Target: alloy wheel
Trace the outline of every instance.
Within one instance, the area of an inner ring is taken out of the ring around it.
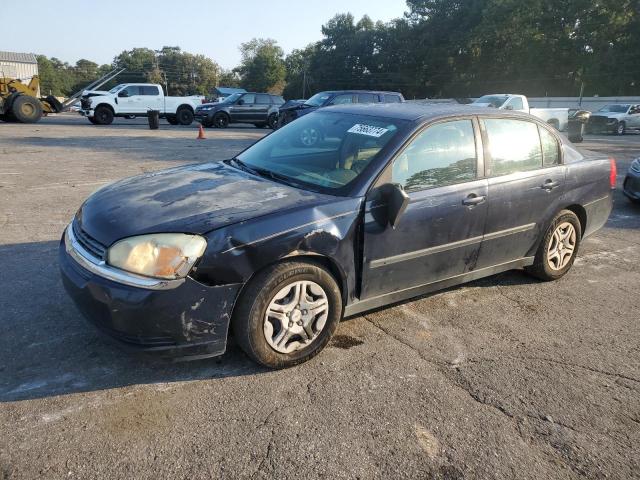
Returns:
[[[273,297],[266,310],[264,318],[264,335],[269,345],[279,353],[290,353],[308,346],[317,339],[325,326],[329,312],[329,301],[323,288],[315,282],[309,281],[296,281],[285,286]]]
[[[552,236],[547,249],[547,261],[548,265],[552,270],[557,271],[562,269],[568,265],[574,254],[576,246],[576,231],[573,225],[569,222],[564,222],[558,225]]]

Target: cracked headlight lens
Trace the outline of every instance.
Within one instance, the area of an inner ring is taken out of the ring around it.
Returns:
[[[117,242],[108,249],[107,263],[114,267],[134,273],[154,278],[169,279],[176,279],[186,277],[195,263],[203,254],[207,244],[202,236],[177,233],[164,233],[137,236],[124,239]]]

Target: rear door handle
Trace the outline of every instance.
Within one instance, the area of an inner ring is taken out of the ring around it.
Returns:
[[[540,188],[544,189],[549,191],[559,186],[559,182],[554,181],[550,179],[549,179],[544,182],[544,183]]]
[[[471,194],[468,196],[462,201],[463,205],[470,206],[474,206],[482,203],[486,201],[486,196],[480,196],[475,194]]]

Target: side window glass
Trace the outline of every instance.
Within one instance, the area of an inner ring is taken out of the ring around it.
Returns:
[[[508,119],[485,119],[484,123],[488,139],[488,145],[490,156],[488,165],[489,175],[496,176],[542,168],[542,154],[537,125],[532,122]]]
[[[256,103],[259,104],[263,105],[266,104],[271,104],[271,100],[269,95],[265,94],[260,94],[256,95]]]
[[[358,97],[358,103],[375,103],[379,100],[377,100],[377,95],[367,93],[365,94],[358,94],[357,99]]]
[[[125,88],[129,97],[133,96],[140,95],[140,87],[138,86],[129,86]]]
[[[243,96],[242,99],[243,100],[245,105],[250,105],[255,103],[255,94],[247,94]]]
[[[471,120],[458,120],[434,125],[421,132],[395,160],[392,169],[392,182],[401,184],[407,190],[428,188],[447,185],[476,179],[476,149],[473,125]]]
[[[384,102],[387,103],[401,103],[400,97],[396,95],[385,94],[384,97]]]
[[[543,158],[543,166],[550,166],[560,164],[559,146],[557,141],[555,137],[549,132],[544,128],[538,126],[541,140]]]
[[[509,104],[512,108],[512,110],[522,110],[524,109],[522,99],[517,97],[512,99],[511,100]]]
[[[140,87],[142,91],[142,95],[149,96],[158,96],[159,94],[158,87],[154,86],[142,86],[144,87]]]
[[[353,103],[353,95],[349,94],[342,94],[344,95],[338,95],[328,104],[333,105],[346,104]]]

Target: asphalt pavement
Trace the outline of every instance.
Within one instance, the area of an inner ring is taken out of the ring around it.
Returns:
[[[62,232],[85,197],[103,185],[123,177],[182,164],[228,158],[269,132],[249,126],[206,131],[207,140],[196,140],[197,127],[173,127],[163,122],[159,131],[148,130],[145,120],[119,120],[107,127],[95,126],[76,116],[59,115],[34,125],[0,124],[0,479],[150,479],[271,478],[602,479],[640,479],[640,209],[616,191],[614,210],[605,228],[584,242],[573,270],[559,282],[541,283],[516,270],[342,321],[330,346],[310,362],[288,370],[270,371],[257,367],[234,346],[222,357],[193,362],[176,363],[123,353],[84,320],[63,291],[57,265],[57,247]],[[619,186],[631,159],[640,155],[640,135],[587,137],[581,146],[611,154],[617,159]]]

